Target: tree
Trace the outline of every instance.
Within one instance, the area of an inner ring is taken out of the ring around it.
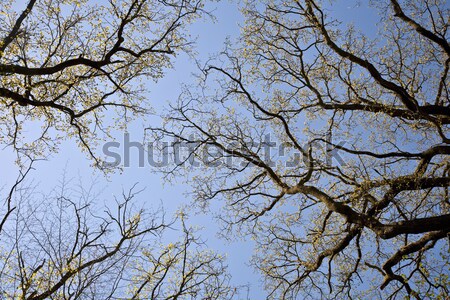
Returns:
[[[449,142],[450,106],[448,73],[450,61],[450,46],[448,41],[449,11],[447,1],[385,1],[372,3],[371,11],[378,11],[377,34],[357,29],[354,24],[347,26],[332,16],[336,4],[311,0],[298,1],[250,1],[243,9],[246,19],[241,39],[203,67],[200,87],[186,88],[179,101],[166,115],[166,126],[147,128],[157,139],[174,138],[177,145],[185,144],[185,155],[176,168],[164,170],[173,175],[185,170],[192,175],[194,201],[205,209],[212,200],[223,199],[225,208],[221,214],[227,234],[250,235],[258,245],[252,263],[262,274],[270,299],[279,299],[356,298],[396,299],[403,297],[443,299],[449,295],[449,262],[448,239],[450,230],[449,173]],[[204,163],[199,171],[184,167],[195,159]]]
[[[163,71],[171,66],[171,60],[177,53],[189,50],[192,41],[185,34],[185,26],[203,13],[201,1],[175,0],[171,1],[149,0],[110,1],[106,3],[84,0],[31,0],[19,11],[20,3],[11,0],[0,3],[0,37],[0,102],[2,107],[0,121],[0,143],[12,146],[18,154],[42,158],[49,151],[57,151],[60,139],[75,137],[81,147],[94,161],[97,167],[104,167],[94,147],[114,129],[123,129],[132,117],[143,116],[150,107],[145,98],[143,77],[156,81],[163,76]]]
[[[0,299],[189,299],[193,297],[201,297],[205,299],[230,299],[236,292],[231,288],[223,257],[207,249],[192,228],[188,228],[181,214],[180,220],[183,230],[182,240],[172,243],[163,244],[162,235],[170,226],[174,226],[176,220],[166,221],[162,210],[151,212],[136,207],[136,197],[139,192],[134,187],[115,200],[117,204],[115,209],[98,207],[98,199],[102,193],[96,192],[95,186],[75,185],[63,175],[59,185],[49,193],[40,195],[32,186],[22,186],[15,191],[18,205],[1,231],[0,264]]]
[[[183,217],[169,221],[164,220],[164,211],[149,212],[136,207],[134,200],[137,193],[133,188],[117,200],[115,209],[99,207],[99,194],[81,185],[75,190],[63,177],[58,187],[49,194],[43,195],[27,184],[27,178],[39,159],[45,158],[48,153],[57,150],[61,139],[75,137],[81,147],[102,171],[105,167],[96,153],[96,146],[115,129],[122,129],[132,117],[144,116],[150,107],[144,96],[144,78],[157,81],[170,66],[176,53],[189,51],[192,42],[185,32],[186,25],[203,14],[202,1],[166,0],[93,1],[83,0],[30,0],[21,7],[20,1],[7,0],[0,2],[0,143],[13,148],[17,156],[19,176],[9,190],[2,184],[0,191],[3,199],[0,216],[0,299],[183,299],[202,297],[206,299],[231,298],[236,292],[230,286],[223,257],[207,249],[194,230],[186,225]],[[174,243],[164,244],[161,235],[170,227],[178,223],[183,227],[183,239]]]

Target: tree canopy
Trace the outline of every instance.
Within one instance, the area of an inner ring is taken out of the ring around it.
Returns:
[[[152,211],[147,207],[138,208],[136,199],[139,193],[136,186],[111,201],[117,204],[104,208],[99,203],[100,193],[94,185],[78,184],[64,175],[52,191],[46,194],[41,194],[31,186],[23,187],[15,193],[17,205],[0,229],[0,236],[2,243],[0,249],[0,298],[5,299],[121,299],[188,299],[194,297],[206,299],[231,299],[236,292],[230,285],[230,277],[227,271],[224,256],[207,249],[203,241],[195,230],[187,225],[183,216],[178,221],[174,218],[167,220],[163,210]],[[170,227],[181,224],[182,237],[169,243],[163,237]]]
[[[239,38],[226,43],[224,51],[200,66],[200,84],[186,87],[178,100],[171,103],[162,125],[150,124],[146,131],[151,143],[171,139],[172,145],[184,147],[181,156],[161,171],[171,178],[181,174],[193,185],[193,203],[208,212],[211,203],[223,203],[218,216],[223,226],[222,236],[251,238],[257,246],[251,263],[261,273],[269,299],[400,299],[447,299],[449,294],[450,186],[450,108],[448,72],[450,67],[449,6],[446,0],[345,1],[352,13],[358,5],[369,7],[376,22],[335,15],[339,1],[304,0],[300,1],[251,0],[241,3],[245,21]],[[206,14],[203,1],[159,0],[90,1],[86,0],[31,0],[21,4],[13,0],[0,2],[0,143],[15,150],[20,175],[11,187],[1,189],[4,200],[0,213],[0,299],[77,299],[81,298],[172,299],[182,298],[225,299],[236,297],[223,256],[207,250],[198,234],[186,224],[185,214],[166,219],[163,211],[153,212],[133,204],[137,193],[134,188],[117,198],[113,207],[99,208],[98,195],[82,185],[73,190],[63,176],[56,190],[41,197],[26,180],[37,160],[58,149],[60,140],[74,138],[101,171],[106,168],[95,149],[114,129],[123,130],[132,118],[145,118],[152,107],[146,96],[147,80],[158,81],[171,66],[177,53],[189,52],[193,43],[186,26]],[[158,238],[176,223],[184,232],[180,240],[166,244]],[[162,144],[163,156],[169,144]]]
[[[102,194],[84,183],[76,184],[63,175],[50,193],[42,194],[43,190],[28,179],[37,161],[58,150],[61,141],[73,137],[101,171],[105,168],[95,148],[115,129],[124,129],[131,118],[144,116],[149,112],[150,104],[145,97],[146,79],[157,81],[171,65],[176,54],[189,51],[192,40],[185,30],[188,23],[204,14],[201,1],[184,1],[137,0],[121,1],[48,0],[10,1],[0,2],[0,144],[13,150],[17,156],[19,176],[9,187],[1,181],[0,190],[3,199],[0,210],[0,299],[146,299],[231,298],[236,292],[230,286],[224,257],[206,248],[203,241],[187,223],[184,215],[166,218],[163,210],[152,211],[148,206],[141,208],[136,202],[137,191],[134,187],[117,198],[110,199],[107,207],[101,206]],[[163,233],[174,227],[181,227],[182,237],[169,243]]]
[[[107,137],[112,129],[123,129],[131,118],[144,115],[150,107],[144,93],[146,89],[143,79],[158,80],[171,65],[172,58],[179,52],[187,51],[192,43],[185,31],[186,25],[203,14],[201,1],[175,1],[143,0],[98,2],[85,0],[30,0],[20,12],[17,1],[3,1],[0,5],[0,33],[2,37],[0,44],[0,99],[2,107],[0,121],[1,143],[11,145],[22,154],[41,157],[49,151],[58,149],[59,140],[74,136],[80,146],[94,161],[97,167],[103,167],[99,155],[95,153],[95,146]],[[22,133],[31,126],[28,135]]]
[[[371,9],[377,13],[376,34],[333,16],[334,2],[305,0],[301,1],[248,1],[243,10],[246,20],[239,42],[227,47],[218,57],[204,64],[201,86],[188,88],[167,114],[165,126],[147,128],[156,139],[173,138],[189,146],[186,158],[175,168],[165,169],[169,174],[192,173],[194,201],[204,209],[212,202],[221,201],[225,207],[220,213],[226,235],[240,234],[255,240],[257,247],[252,263],[261,272],[270,299],[365,298],[397,299],[402,297],[444,299],[449,293],[449,262],[448,239],[450,230],[449,173],[449,137],[450,107],[448,74],[450,61],[449,29],[449,9],[447,1],[371,1]],[[196,157],[205,163],[199,172],[183,166]]]

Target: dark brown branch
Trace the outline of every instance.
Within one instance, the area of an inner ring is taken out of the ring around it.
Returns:
[[[27,6],[16,21],[11,31],[10,32],[3,40],[0,44],[0,58],[3,57],[4,53],[6,49],[10,44],[17,36],[19,32],[21,26],[26,17],[27,17],[33,8],[33,7],[36,2],[36,0],[30,0]]]
[[[398,17],[407,23],[412,27],[421,35],[427,38],[442,47],[449,57],[450,57],[450,46],[446,40],[438,36],[422,26],[418,23],[409,17],[405,15],[400,5],[397,0],[391,0],[395,13],[395,16]]]

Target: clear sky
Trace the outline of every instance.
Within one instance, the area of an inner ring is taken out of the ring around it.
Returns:
[[[137,157],[132,157],[130,167],[124,169],[123,173],[114,173],[107,178],[90,167],[91,163],[76,145],[74,141],[65,141],[61,146],[59,153],[53,155],[46,161],[39,162],[29,180],[38,185],[40,190],[47,191],[56,185],[65,168],[68,176],[77,179],[79,175],[87,183],[96,179],[98,188],[104,188],[101,201],[105,201],[107,206],[112,194],[120,194],[122,189],[129,189],[134,183],[138,182],[140,187],[145,189],[140,195],[140,199],[150,206],[157,207],[162,203],[168,215],[172,214],[182,205],[188,204],[191,199],[184,194],[189,190],[189,185],[182,183],[182,179],[172,184],[163,184],[160,174],[152,172],[148,165],[144,168],[138,168],[137,163]],[[229,243],[216,237],[218,227],[214,219],[208,216],[201,215],[189,217],[189,225],[199,226],[205,228],[200,234],[206,238],[209,247],[223,253],[228,253],[229,270],[233,278],[233,284],[242,285],[251,284],[250,299],[263,299],[265,294],[262,290],[258,275],[247,265],[252,253],[252,246],[250,241],[244,241]],[[208,4],[207,9],[212,10],[218,21],[214,23],[209,19],[200,20],[190,27],[190,35],[198,37],[196,45],[197,58],[204,61],[211,55],[223,49],[224,40],[228,37],[234,39],[238,36],[240,29],[238,24],[243,20],[235,2],[227,1],[221,1]],[[163,111],[164,107],[169,103],[176,100],[180,92],[181,83],[190,84],[195,83],[195,79],[191,74],[197,71],[194,61],[184,55],[179,55],[176,60],[173,69],[166,72],[166,76],[156,84],[149,82],[149,102],[155,108],[156,114]],[[345,1],[338,1],[333,15],[348,21],[352,18],[370,33],[375,26],[371,10],[364,6],[357,8],[348,6]],[[0,156],[0,177],[2,182],[0,186],[11,184],[17,175],[17,169],[14,165],[14,157],[8,149],[3,149]],[[156,117],[151,117],[146,120],[137,120],[130,124],[129,130],[132,141],[141,141],[143,137],[143,128],[150,125],[159,125],[160,119]],[[117,141],[122,143],[122,133],[117,133]]]

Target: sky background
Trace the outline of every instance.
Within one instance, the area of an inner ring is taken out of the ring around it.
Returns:
[[[82,153],[73,140],[63,141],[59,152],[53,155],[46,161],[38,162],[28,181],[38,186],[39,191],[46,192],[55,187],[65,170],[67,176],[88,185],[91,181],[96,181],[97,188],[103,191],[99,204],[103,202],[107,205],[114,205],[112,195],[121,195],[122,189],[127,190],[137,183],[139,188],[146,188],[139,196],[140,201],[147,206],[156,208],[162,204],[168,216],[174,214],[181,205],[188,205],[191,200],[186,194],[189,190],[189,185],[182,182],[182,178],[171,184],[164,184],[160,174],[153,172],[147,164],[143,169],[138,167],[137,153],[132,150],[131,166],[120,172],[113,173],[107,177],[90,166],[92,162]],[[248,241],[228,242],[218,238],[216,234],[219,228],[215,220],[209,216],[201,215],[191,215],[188,224],[192,226],[198,226],[204,229],[199,233],[207,242],[209,248],[227,254],[228,258],[229,271],[233,277],[232,283],[236,285],[250,284],[250,299],[261,299],[265,297],[259,277],[248,264],[252,251],[252,243]],[[214,14],[217,22],[213,22],[208,18],[197,21],[191,26],[189,34],[197,38],[195,49],[197,53],[196,58],[204,62],[211,56],[223,49],[225,40],[229,37],[232,41],[238,37],[243,18],[240,13],[236,2],[226,1],[221,1],[213,3],[209,3],[206,8]],[[195,78],[192,74],[198,71],[194,61],[185,54],[180,54],[174,62],[174,68],[166,71],[166,76],[157,83],[149,82],[147,96],[157,115],[164,112],[164,108],[171,102],[176,101],[181,91],[181,84],[195,84]],[[329,13],[346,22],[353,22],[367,33],[374,34],[375,23],[374,10],[363,5],[359,7],[349,6],[347,1],[338,1]],[[18,174],[14,162],[15,158],[9,148],[1,149],[0,162],[0,170],[1,186],[9,187],[14,181]],[[162,120],[156,117],[150,117],[146,120],[136,120],[130,124],[128,129],[132,141],[141,141],[143,137],[143,128],[150,125],[158,126]],[[123,143],[123,133],[117,133],[116,141]],[[175,232],[168,235],[171,239],[179,234]]]

